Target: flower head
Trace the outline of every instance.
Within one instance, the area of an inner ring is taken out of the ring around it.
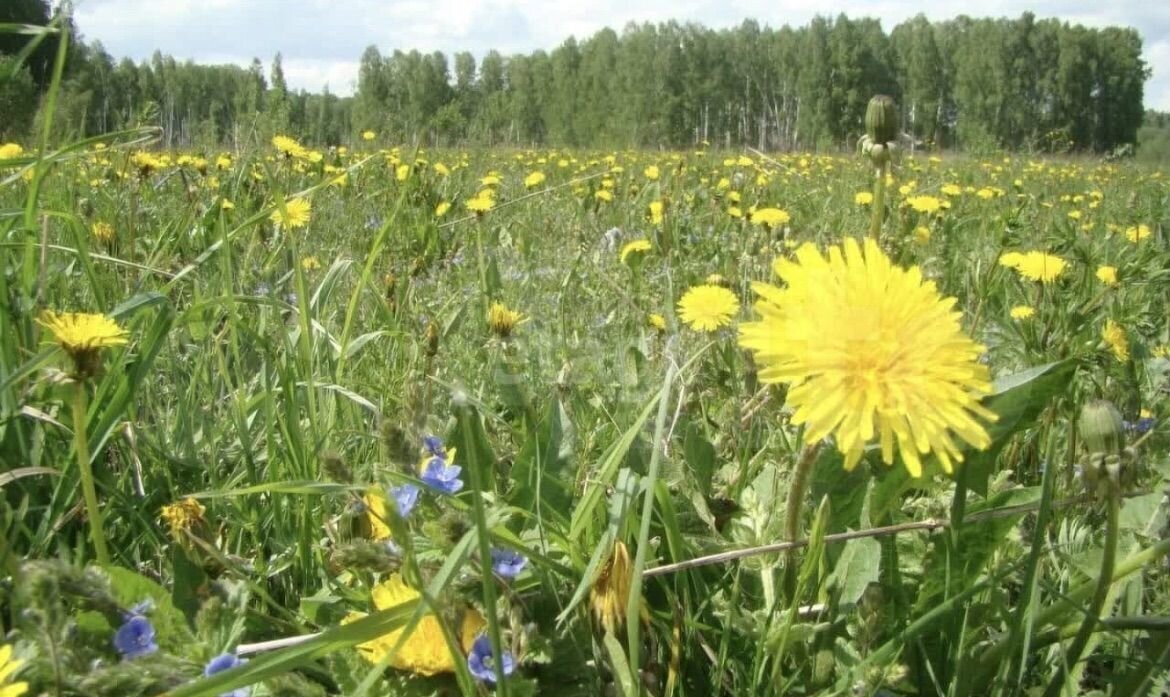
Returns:
[[[158,647],[155,641],[155,631],[149,619],[140,614],[131,614],[124,623],[115,633],[113,640],[114,646],[124,659],[128,660],[158,652]]]
[[[678,310],[680,319],[696,331],[712,332],[730,323],[732,317],[739,309],[739,300],[731,290],[717,285],[704,284],[690,288],[679,301]]]
[[[491,549],[492,570],[494,574],[506,579],[512,579],[519,575],[528,563],[528,559],[524,556],[513,550],[509,549]]]
[[[660,332],[665,331],[667,327],[666,320],[663,315],[656,313],[650,313],[647,318],[647,323],[653,328]]]
[[[404,519],[408,518],[419,498],[420,489],[416,486],[412,484],[405,484],[400,486],[392,488],[390,493],[395,502],[399,516]]]
[[[786,224],[790,221],[790,215],[782,209],[771,207],[766,207],[753,212],[750,217],[750,221],[754,224],[762,226],[768,229],[773,229]]]
[[[162,506],[160,517],[167,523],[171,537],[177,542],[186,542],[185,532],[193,530],[196,526],[201,525],[205,522],[203,516],[206,508],[198,501],[190,496],[180,501]]]
[[[204,669],[204,676],[209,677],[221,672],[235,668],[246,663],[247,661],[239,658],[233,653],[224,653],[210,660]],[[251,688],[244,687],[220,694],[219,697],[248,697],[251,693]]]
[[[1151,236],[1152,232],[1149,226],[1145,224],[1139,224],[1139,225],[1127,227],[1125,231],[1125,234],[1128,240],[1133,243],[1137,243]]]
[[[309,151],[296,140],[290,137],[282,135],[275,135],[272,140],[272,145],[283,155],[287,158],[305,158]]]
[[[425,676],[454,672],[455,663],[444,637],[439,618],[429,613],[423,616],[403,645],[389,659],[389,666]],[[418,591],[406,585],[401,576],[395,573],[373,589],[372,596],[373,604],[377,610],[385,610],[420,598]],[[373,640],[357,645],[358,649],[366,660],[372,663],[380,663],[397,645],[405,629],[397,629]],[[459,640],[464,651],[471,651],[477,635],[481,632],[486,623],[482,615],[474,609],[468,609],[463,615],[459,632]],[[361,614],[351,614],[342,623],[361,618]]]
[[[298,197],[287,200],[282,207],[277,207],[270,216],[270,220],[276,225],[283,229],[294,229],[304,227],[309,222],[311,215],[311,204],[308,200]]]
[[[489,684],[496,684],[498,675],[497,670],[504,676],[511,675],[515,669],[515,660],[510,651],[504,650],[500,659],[500,664],[497,668],[492,650],[491,642],[486,634],[481,634],[474,642],[468,655],[468,669],[475,678]]]
[[[943,202],[939,199],[935,197],[927,195],[919,195],[907,199],[906,204],[914,210],[921,213],[932,214],[939,212],[943,206]]]
[[[933,451],[946,471],[964,458],[953,436],[983,450],[991,444],[990,436],[975,417],[994,419],[996,415],[979,405],[979,397],[990,392],[989,370],[977,360],[984,349],[963,334],[953,298],[942,298],[933,282],[924,280],[920,268],[903,269],[893,265],[874,240],[865,240],[864,249],[854,239],[846,239],[844,248],[830,247],[827,259],[810,243],[797,249],[794,262],[778,257],[773,268],[786,285],[782,289],[765,283],[752,284],[760,298],[754,306],[761,319],[740,326],[740,345],[754,352],[763,383],[788,383],[787,404],[795,410],[792,423],[805,426],[804,440],[811,445],[832,434],[849,470],[858,463],[868,442],[878,439],[884,463],[893,464],[896,448],[912,477],[922,475],[921,456]]]
[[[366,130],[361,133],[362,139],[366,141],[373,141],[376,137],[376,133],[371,130]]]
[[[112,225],[106,222],[99,222],[94,223],[91,227],[91,233],[94,238],[100,242],[107,244],[111,242],[115,236],[115,231]]]
[[[13,650],[11,645],[5,644],[0,646],[0,697],[19,697],[29,690],[27,682],[9,682],[9,678],[23,665],[23,661],[12,658]]]
[[[616,635],[625,620],[631,585],[632,566],[627,546],[620,539],[615,544],[609,559],[593,581],[590,591],[590,605],[593,616],[606,632]]]
[[[622,264],[626,264],[632,255],[636,259],[652,248],[651,242],[646,239],[635,239],[623,246],[620,252],[619,259]]]
[[[520,312],[510,309],[501,302],[493,302],[489,309],[488,319],[489,329],[500,338],[506,338],[510,336],[517,325],[524,321],[524,317]]]
[[[420,475],[420,480],[435,491],[447,494],[455,494],[463,488],[464,482],[459,478],[461,467],[449,465],[444,457],[432,457],[426,463]]]
[[[1031,251],[1024,253],[1010,252],[1000,255],[999,264],[1015,269],[1024,279],[1045,283],[1049,283],[1057,279],[1066,269],[1067,263],[1064,259],[1038,251]]]
[[[855,193],[854,197],[854,202],[858,205],[870,205],[873,201],[873,194],[868,191],[863,191]]]
[[[1019,305],[1011,308],[1009,314],[1012,319],[1021,320],[1030,318],[1035,315],[1035,310],[1032,306],[1024,305]]]
[[[495,207],[495,203],[494,198],[489,194],[490,190],[483,190],[465,203],[467,209],[478,216],[482,215]]]
[[[546,176],[542,171],[534,171],[525,177],[524,182],[526,188],[534,188],[544,183]]]
[[[649,216],[651,224],[656,225],[660,225],[664,222],[665,203],[661,200],[654,200],[649,205]]]
[[[1128,360],[1130,355],[1129,346],[1126,333],[1122,327],[1110,318],[1106,323],[1102,330],[1102,338],[1113,354],[1118,361],[1123,362]]]
[[[124,345],[128,342],[128,332],[122,328],[109,316],[102,314],[63,312],[45,310],[37,321],[52,333],[54,340],[73,360],[78,376],[84,377],[93,374],[96,370],[96,362],[100,349]]]
[[[1096,272],[1096,276],[1103,284],[1110,286],[1118,285],[1117,269],[1111,266],[1100,266]]]

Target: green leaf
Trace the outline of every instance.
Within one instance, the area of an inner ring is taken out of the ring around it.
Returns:
[[[998,420],[986,426],[991,442],[990,447],[983,451],[969,451],[962,465],[968,468],[967,483],[970,490],[982,496],[986,496],[995,461],[1003,448],[1014,435],[1029,427],[1054,397],[1067,393],[1068,384],[1076,367],[1076,363],[1070,359],[1036,367],[996,380],[991,395],[984,400],[983,405],[998,415]]]
[[[511,478],[514,484],[510,494],[510,502],[521,510],[534,511],[539,501],[541,513],[564,521],[571,502],[571,478],[569,467],[572,453],[573,428],[561,399],[552,399],[549,404],[548,410],[539,427],[531,432],[512,469]]]
[[[878,583],[879,577],[881,554],[881,544],[875,539],[871,537],[849,540],[843,547],[833,572],[832,581],[840,591],[840,598],[844,603],[856,604],[871,583]]]
[[[154,607],[147,614],[157,634],[160,647],[164,650],[173,653],[182,654],[185,647],[195,640],[183,614],[175,607],[170,593],[161,586],[133,571],[122,567],[111,565],[99,566],[110,580],[111,593],[121,606],[128,609],[149,599]]]
[[[693,422],[688,421],[684,438],[683,447],[684,458],[697,485],[700,492],[705,496],[709,496],[711,492],[711,484],[716,465],[716,452],[714,447]]]

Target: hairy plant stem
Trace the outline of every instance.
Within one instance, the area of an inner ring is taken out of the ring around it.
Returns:
[[[99,563],[106,565],[111,561],[103,528],[102,515],[99,506],[91,467],[87,433],[86,384],[79,378],[74,385],[74,394],[72,409],[75,450],[86,509],[91,538],[94,545]]]
[[[806,445],[801,452],[796,464],[786,504],[786,519],[785,534],[787,541],[791,542],[799,539],[799,524],[801,516],[802,505],[812,468],[820,447],[820,442]]]
[[[876,167],[869,235],[876,243],[879,239],[885,211],[884,203],[888,165],[884,164]]]

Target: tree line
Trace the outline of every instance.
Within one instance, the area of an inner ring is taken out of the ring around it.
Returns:
[[[478,61],[473,54],[365,49],[353,98],[288,89],[278,53],[266,70],[258,59],[247,68],[180,62],[156,52],[149,62],[117,61],[98,43],[74,42],[58,107],[58,127],[63,133],[89,135],[141,124],[160,127],[164,146],[241,142],[281,131],[320,145],[342,144],[368,128],[387,141],[447,145],[557,145],[607,147],[692,147],[700,144],[767,149],[831,149],[851,146],[861,133],[866,103],[874,93],[890,94],[900,106],[904,131],[925,146],[972,149],[997,148],[1107,152],[1134,141],[1143,120],[1143,89],[1151,73],[1141,58],[1142,39],[1133,28],[1092,29],[1026,13],[1015,19],[958,18],[934,23],[919,15],[885,32],[876,18],[818,17],[802,27],[768,28],[749,20],[734,28],[717,30],[690,23],[629,24],[620,33],[607,28],[582,41],[570,38],[553,50],[506,56],[491,50]],[[0,136],[10,137],[37,120],[35,94],[44,90],[48,73],[44,58],[20,68],[0,91]],[[10,8],[38,16],[0,18],[0,22],[49,20],[45,0],[14,0]],[[20,41],[9,38],[0,49],[0,77]]]

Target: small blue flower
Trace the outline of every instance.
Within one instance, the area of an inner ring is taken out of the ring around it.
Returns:
[[[423,441],[424,447],[432,456],[446,459],[446,451],[441,439],[438,436],[430,435],[425,437]]]
[[[492,569],[495,574],[506,579],[513,579],[518,576],[528,563],[528,559],[524,556],[513,550],[509,549],[491,549]]]
[[[459,478],[461,467],[448,465],[443,457],[433,457],[428,463],[420,478],[422,482],[437,491],[448,494],[454,494],[463,488],[464,484]]]
[[[159,651],[155,640],[155,631],[149,619],[142,615],[136,614],[128,616],[125,622],[115,633],[113,640],[114,646],[126,661]]]
[[[226,653],[213,658],[206,666],[204,670],[204,676],[209,677],[218,673],[224,671],[237,667],[246,663],[246,661],[237,657],[234,653]],[[251,693],[251,688],[244,687],[220,694],[219,697],[248,697]]]
[[[1143,435],[1152,429],[1155,424],[1155,419],[1151,417],[1142,417],[1135,422],[1123,421],[1123,425],[1126,430],[1130,431],[1136,435]]]
[[[410,514],[417,502],[420,491],[418,487],[412,484],[405,484],[398,487],[392,488],[390,492],[397,506],[398,513],[401,518],[406,519]]]
[[[468,669],[474,677],[489,684],[495,684],[497,679],[495,663],[490,640],[486,634],[480,634],[476,639],[468,656]],[[504,676],[511,675],[515,669],[515,661],[511,653],[505,650],[502,656],[500,668]]]

